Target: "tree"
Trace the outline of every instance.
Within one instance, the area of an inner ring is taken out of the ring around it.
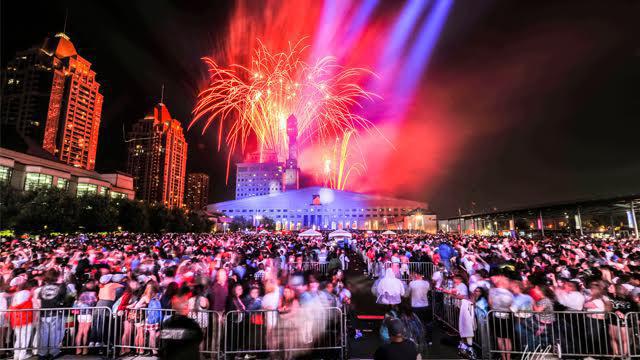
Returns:
[[[14,227],[16,222],[16,219],[20,211],[23,199],[22,193],[14,189],[8,184],[0,184],[0,229],[10,229]]]
[[[148,206],[149,224],[149,232],[164,232],[168,230],[168,223],[170,220],[170,215],[168,209],[162,205],[154,204]]]
[[[191,232],[207,232],[211,231],[211,226],[212,226],[211,222],[207,218],[205,213],[197,211],[192,211],[188,213],[189,228]]]
[[[189,230],[188,221],[187,217],[184,210],[178,207],[170,209],[169,214],[169,219],[168,230],[171,232],[185,232]]]
[[[75,230],[78,222],[78,216],[80,212],[79,203],[76,197],[63,190],[55,188],[47,188],[24,192],[20,206],[20,210],[16,217],[14,228],[19,231],[32,232],[47,232],[51,231],[64,232],[70,232]]]
[[[89,232],[113,231],[117,228],[118,210],[115,206],[111,206],[110,199],[104,196],[95,194],[96,195],[85,195],[77,198],[79,203],[80,213],[77,224]]]
[[[149,220],[148,207],[143,204],[140,200],[118,199],[114,201],[118,209],[118,225],[122,227],[123,230],[134,232],[145,232],[149,231]]]
[[[77,197],[64,190],[53,188],[41,188],[25,192],[12,188],[8,185],[0,185],[0,229],[11,229],[20,232],[36,233],[85,231],[90,232],[114,231],[120,227],[124,230],[135,232],[203,232],[210,231],[211,225],[205,213],[196,211],[187,213],[181,208],[169,209],[161,204],[147,204],[138,200],[114,199],[96,194]],[[243,219],[242,228],[251,227],[250,221]]]
[[[275,229],[275,222],[272,218],[264,216],[260,223],[264,228],[269,229]]]
[[[246,219],[242,216],[237,216],[239,217],[234,217],[231,223],[230,224],[229,229],[232,231],[236,231],[243,230],[247,228],[251,228],[254,226],[253,225],[250,220]]]

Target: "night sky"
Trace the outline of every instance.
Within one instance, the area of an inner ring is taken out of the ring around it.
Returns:
[[[427,106],[436,100],[440,109],[438,120],[449,125],[438,141],[456,141],[455,149],[443,164],[424,164],[430,171],[416,174],[415,186],[400,187],[388,195],[427,201],[440,216],[454,215],[459,207],[464,212],[594,197],[640,193],[640,4],[636,1],[457,1],[450,14],[425,76],[416,102]],[[165,84],[165,103],[174,117],[187,124],[199,89],[206,81],[206,68],[200,58],[211,54],[223,41],[234,3],[223,1],[2,1],[1,36],[2,67],[18,51],[40,43],[48,35],[62,30],[66,8],[68,12],[67,32],[81,55],[91,62],[105,97],[97,161],[97,171],[125,170],[126,150],[122,135],[159,100],[161,85]],[[186,133],[189,146],[188,171],[204,171],[212,176],[210,201],[232,199],[233,185],[225,186],[226,153],[217,153],[215,134],[211,131],[202,136],[198,126]],[[412,154],[412,162],[430,161],[428,156]],[[415,123],[427,120],[414,116]],[[421,133],[406,135],[420,138]]]

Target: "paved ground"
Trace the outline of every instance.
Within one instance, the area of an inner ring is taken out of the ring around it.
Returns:
[[[365,265],[357,255],[352,254],[350,264],[351,268],[347,273],[347,279],[348,285],[352,292],[353,304],[355,308],[356,315],[385,315],[382,306],[376,304],[374,296],[371,291],[373,281],[364,275]],[[355,326],[363,331],[363,337],[357,340],[354,339],[353,335],[349,335],[349,355],[351,359],[372,359],[375,351],[380,344],[379,334],[380,320],[357,320]],[[458,340],[449,336],[442,330],[438,326],[434,326],[433,333],[433,344],[426,353],[422,353],[423,359],[458,359],[456,346]]]

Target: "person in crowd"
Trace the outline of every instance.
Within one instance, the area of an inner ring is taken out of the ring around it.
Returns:
[[[405,359],[410,360],[417,359],[419,354],[415,343],[405,337],[406,329],[403,322],[397,318],[391,318],[387,320],[387,326],[390,338],[390,342],[382,345],[375,351],[374,358],[376,360],[386,360]]]
[[[628,357],[629,341],[629,330],[626,321],[626,314],[633,312],[639,312],[638,303],[633,300],[627,288],[620,284],[616,284],[609,287],[611,309],[612,313],[609,313],[608,321],[609,323],[609,336],[614,356]]]
[[[410,299],[412,310],[419,318],[424,325],[425,329],[427,346],[432,344],[432,333],[430,330],[432,319],[432,313],[429,302],[429,295],[430,285],[428,281],[424,280],[423,274],[419,273],[415,273],[414,278],[408,285],[408,289],[406,295],[410,297]]]
[[[19,289],[13,294],[9,308],[11,311],[8,315],[9,324],[13,332],[14,338],[13,347],[17,350],[14,350],[14,360],[24,360],[30,357],[28,354],[29,343],[31,339],[33,318],[33,312],[29,311],[18,311],[33,308],[32,295],[32,291],[36,285],[35,282],[26,280],[26,277],[16,277],[10,282],[10,286],[14,288]],[[16,281],[15,279],[22,279]]]
[[[106,333],[108,330],[104,308],[112,308],[116,300],[121,297],[122,293],[124,292],[125,286],[121,283],[125,277],[123,274],[103,274],[99,279],[98,302],[97,300],[96,306],[99,310],[93,320],[91,327],[91,333],[89,347],[101,347],[107,338]]]
[[[148,307],[152,299],[156,297],[159,288],[156,282],[141,275],[139,279],[137,279],[139,284],[144,287],[142,295],[136,300],[130,301],[130,311],[135,312],[134,329],[135,327],[134,345],[137,355],[147,355],[150,353],[142,349],[146,347],[145,340],[145,336],[150,328],[147,323],[147,314],[149,311],[142,310]]]
[[[536,285],[531,289],[530,294],[534,301],[533,309],[535,313],[534,318],[535,316],[534,336],[536,340],[534,340],[535,347],[531,346],[535,349],[536,347],[545,348],[553,344],[552,336],[554,331],[553,327],[556,319],[553,312],[554,308],[554,293],[548,286],[542,285]]]
[[[177,314],[187,316],[190,314],[189,300],[191,297],[191,289],[187,282],[183,282],[180,286],[177,293],[172,297],[170,301],[171,305],[171,309],[175,311]]]
[[[205,289],[204,284],[197,284],[193,289],[191,293],[191,297],[188,299],[187,304],[189,313],[189,317],[195,320],[198,324],[202,330],[204,334],[207,334],[207,330],[209,326],[209,313],[206,311],[209,310],[210,305],[209,301],[205,295]],[[201,347],[204,347],[204,344],[201,344]]]
[[[401,280],[398,279],[391,268],[386,269],[384,278],[379,281],[375,289],[377,296],[377,303],[387,305],[396,305],[400,303],[401,299],[405,292],[405,287]]]
[[[424,324],[420,319],[417,314],[414,313],[410,305],[406,302],[401,302],[398,307],[398,312],[397,310],[398,317],[403,323],[405,330],[404,336],[415,344],[419,353],[425,351],[427,346],[425,332],[426,332]]]
[[[172,281],[168,283],[167,284],[165,288],[165,289],[160,298],[160,302],[163,309],[167,310],[172,308],[171,304],[171,300],[172,300],[174,296],[176,296],[180,289],[180,288],[177,282],[173,281]]]
[[[609,300],[605,293],[605,288],[604,281],[592,281],[589,285],[589,295],[585,298],[584,309],[588,312],[586,326],[586,353],[605,353],[607,349],[607,331],[602,331],[607,328],[605,320],[605,312],[610,309],[610,305]]]
[[[260,287],[254,286],[250,288],[248,295],[244,298],[243,303],[248,311],[259,310],[262,308],[262,299],[260,296]]]
[[[496,335],[498,349],[502,351],[501,356],[502,360],[510,360],[511,356],[513,332],[512,328],[510,308],[513,302],[513,295],[510,290],[510,281],[505,269],[497,268],[491,277],[491,281],[494,286],[489,291],[489,303],[491,310],[495,310],[490,321],[490,327]]]
[[[61,274],[57,269],[53,268],[45,272],[43,280],[43,285],[40,289],[39,294],[40,308],[43,309],[42,315],[39,320],[39,330],[38,337],[39,341],[38,348],[38,354],[39,358],[52,358],[57,357],[60,353],[60,347],[64,333],[64,321],[63,312],[57,309],[65,307],[65,302],[67,287],[64,283],[61,283]]]
[[[438,247],[437,250],[441,261],[442,261],[447,272],[451,272],[452,268],[451,259],[459,255],[451,244],[447,241],[443,241]]]
[[[93,318],[93,309],[96,305],[98,301],[95,282],[89,281],[84,286],[74,305],[74,308],[79,309],[74,313],[77,314],[78,328],[76,335],[76,347],[77,345],[76,355],[84,355],[88,354],[88,348],[87,346],[89,338],[89,332]]]
[[[139,312],[134,308],[140,296],[140,285],[136,279],[128,279],[127,285],[123,294],[119,301],[116,314],[122,323],[122,334],[120,343],[122,347],[120,355],[122,356],[126,354],[133,354],[134,350],[131,346],[131,340],[132,334]]]
[[[481,286],[477,286],[473,291],[470,297],[470,301],[473,302],[476,321],[476,326],[480,328],[486,328],[486,324],[489,310],[488,293],[487,288]],[[482,354],[489,350],[486,347],[486,341],[482,341]],[[472,358],[474,354],[470,351],[469,357]]]
[[[343,250],[340,251],[339,259],[341,266],[341,270],[346,271],[344,270],[348,270],[349,266],[350,260],[345,251]]]
[[[216,280],[211,288],[211,295],[210,306],[211,310],[216,311],[224,312],[227,304],[227,298],[229,293],[228,286],[228,273],[226,269],[223,268],[218,270],[216,274]]]
[[[163,325],[163,329],[160,334],[161,342],[161,346],[159,352],[159,359],[164,360],[171,360],[175,359],[188,360],[201,360],[201,355],[199,351],[200,345],[205,338],[204,333],[195,321],[187,316],[179,315],[175,315],[167,319]]]
[[[291,234],[251,234],[237,233],[215,234],[147,234],[118,233],[44,236],[1,241],[0,271],[7,307],[24,306],[15,301],[25,301],[23,288],[27,288],[34,311],[22,322],[15,316],[6,316],[4,329],[16,333],[11,321],[16,323],[19,335],[31,332],[24,340],[25,353],[14,351],[20,358],[41,346],[47,356],[60,353],[59,343],[40,336],[47,330],[53,337],[61,327],[52,326],[57,313],[50,300],[66,307],[77,306],[72,312],[78,315],[73,331],[62,332],[75,344],[86,344],[86,331],[90,332],[88,350],[105,350],[115,344],[107,344],[109,324],[117,330],[114,342],[121,349],[139,349],[141,333],[153,348],[151,332],[137,330],[154,324],[159,317],[155,308],[171,309],[188,317],[192,307],[189,301],[198,293],[209,301],[208,309],[222,312],[246,306],[246,310],[281,308],[285,289],[291,287],[302,312],[311,304],[340,306],[349,313],[353,306],[347,279],[354,271],[343,264],[343,249],[322,239],[302,240]],[[593,343],[611,342],[614,333],[620,341],[600,347],[601,356],[624,355],[632,337],[620,338],[634,328],[622,321],[630,318],[626,305],[637,306],[640,281],[640,241],[632,238],[607,239],[584,236],[553,235],[540,239],[448,234],[405,234],[389,237],[353,232],[350,254],[361,254],[367,265],[367,275],[380,278],[373,288],[377,296],[369,300],[387,305],[400,304],[403,295],[419,300],[421,284],[414,293],[414,273],[422,273],[432,280],[436,310],[442,310],[442,288],[454,290],[459,298],[454,304],[467,299],[474,304],[476,317],[488,300],[492,315],[488,321],[500,331],[492,332],[505,359],[524,348],[523,336],[534,340],[531,345],[560,345],[562,354],[592,349],[586,339],[597,339]],[[249,323],[259,327],[277,326],[277,314],[272,318],[252,315]],[[92,286],[97,293],[97,309],[80,308]],[[142,299],[150,282],[159,284],[155,300]],[[428,261],[437,265],[433,275],[412,265]],[[553,310],[586,310],[586,314],[560,317]],[[529,301],[527,294],[533,299],[534,316],[526,317]],[[568,345],[571,338],[587,343],[587,347]],[[239,297],[237,284],[248,291],[247,296]],[[503,278],[496,275],[496,269],[508,275]],[[58,273],[53,281],[49,269]],[[450,281],[451,273],[461,276]],[[134,308],[146,302],[146,308]],[[591,287],[597,282],[603,288]],[[488,289],[489,296],[481,296]],[[405,285],[402,280],[413,280]]]

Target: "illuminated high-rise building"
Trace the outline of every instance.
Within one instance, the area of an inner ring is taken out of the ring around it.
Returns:
[[[103,99],[99,91],[100,85],[95,79],[96,73],[91,68],[91,63],[78,54],[73,44],[65,33],[60,33],[46,39],[42,45],[17,53],[16,57],[9,62],[3,72],[2,81],[2,100],[0,116],[3,126],[13,127],[19,134],[33,139],[56,158],[73,166],[90,170],[94,170]]]
[[[184,195],[187,153],[187,144],[185,140],[181,123],[177,120],[172,118],[164,103],[158,103],[149,114],[135,123],[132,130],[129,134],[128,172],[133,176],[136,193],[136,197],[145,201],[161,203],[170,207],[182,207]]]
[[[190,173],[187,177],[187,181],[185,193],[185,205],[192,210],[202,210],[208,203],[209,181],[209,175],[202,173]]]

